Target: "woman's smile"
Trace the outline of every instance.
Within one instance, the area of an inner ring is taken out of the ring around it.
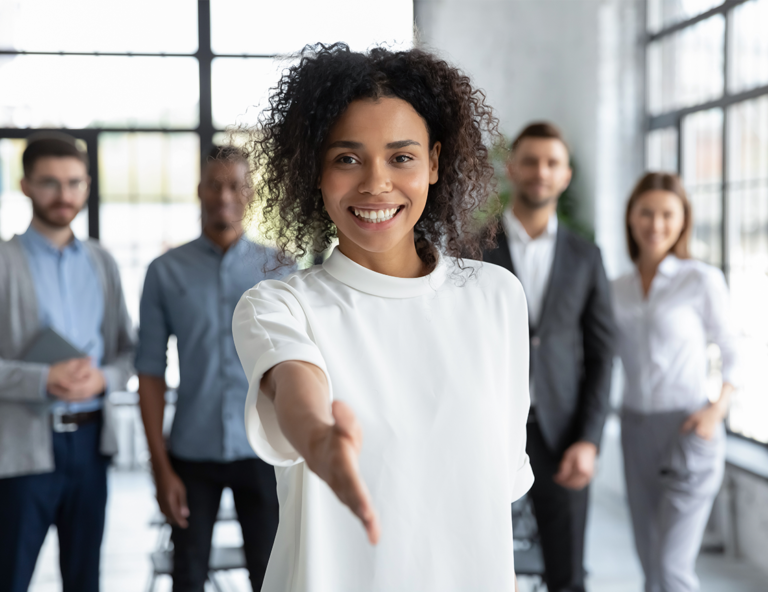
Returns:
[[[376,231],[389,229],[391,224],[405,208],[405,205],[394,205],[385,204],[378,206],[351,206],[347,209],[354,217],[357,224],[363,229]]]

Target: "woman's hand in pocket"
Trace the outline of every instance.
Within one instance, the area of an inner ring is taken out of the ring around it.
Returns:
[[[719,426],[725,417],[717,404],[709,404],[690,415],[682,425],[681,432],[686,433],[693,432],[702,439],[709,440],[713,439]]]

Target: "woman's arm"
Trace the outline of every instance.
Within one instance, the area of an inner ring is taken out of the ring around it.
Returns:
[[[702,438],[711,439],[720,423],[724,420],[728,412],[731,396],[740,380],[739,339],[735,331],[731,320],[729,291],[721,270],[712,269],[710,273],[704,276],[705,281],[703,287],[706,298],[703,318],[708,337],[721,349],[723,384],[719,398],[691,415],[681,427],[684,432],[694,431]]]
[[[702,438],[707,440],[712,439],[715,434],[717,428],[727,415],[731,396],[735,389],[732,384],[725,382],[722,387],[720,396],[717,401],[709,403],[708,405],[690,415],[684,423],[681,429],[683,433],[693,431]]]
[[[368,490],[359,473],[358,460],[362,445],[362,431],[351,409],[343,403],[337,401],[330,404],[330,393],[325,375],[320,368],[310,363],[298,361],[286,361],[276,365],[263,375],[260,385],[261,393],[273,401],[278,424],[284,436],[307,463],[308,467],[327,483],[338,497],[362,522],[371,543],[376,544],[380,534],[378,518],[373,506]]]

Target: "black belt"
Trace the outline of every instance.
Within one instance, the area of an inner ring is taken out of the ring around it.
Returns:
[[[54,432],[74,432],[82,425],[101,419],[102,415],[102,409],[92,411],[75,413],[63,413],[54,411],[52,414],[52,425]]]

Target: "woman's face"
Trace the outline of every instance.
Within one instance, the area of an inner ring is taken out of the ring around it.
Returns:
[[[668,254],[680,236],[684,225],[684,208],[681,200],[674,192],[663,190],[650,190],[640,195],[630,212],[629,225],[632,236],[639,246],[641,257],[659,260]]]
[[[439,141],[430,152],[428,132],[424,121],[408,102],[395,98],[382,98],[378,100],[359,100],[352,102],[330,131],[319,185],[327,212],[337,227],[341,250],[349,256],[360,251],[383,254],[399,249],[413,249],[413,229],[425,208],[429,186],[438,180]]]

